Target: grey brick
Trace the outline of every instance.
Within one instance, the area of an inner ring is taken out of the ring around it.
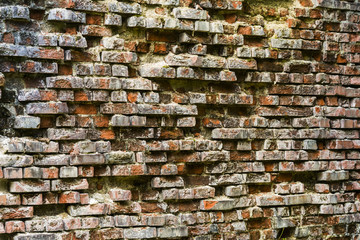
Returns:
[[[40,125],[40,119],[39,117],[27,116],[17,116],[15,117],[14,128],[19,129],[39,129]]]

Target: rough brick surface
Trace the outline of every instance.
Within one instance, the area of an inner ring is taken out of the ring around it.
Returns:
[[[360,238],[360,0],[223,0],[219,1],[171,0],[122,1],[117,0],[0,0],[0,239],[31,240],[176,239],[208,240],[233,239],[334,239],[355,240]]]

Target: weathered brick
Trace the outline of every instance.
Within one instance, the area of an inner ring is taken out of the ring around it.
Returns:
[[[14,239],[19,240],[31,240],[42,239],[47,240],[54,239],[58,239],[58,235],[54,233],[30,233],[32,234],[26,233],[28,234],[19,234],[14,237]]]
[[[244,129],[228,129],[222,128],[224,129],[219,128],[218,129],[214,129],[212,132],[212,138],[215,139],[247,139],[248,137],[248,130]]]
[[[22,20],[30,20],[30,12],[28,7],[17,5],[13,6],[5,6],[0,8],[1,16],[1,17],[5,19]]]
[[[117,2],[113,3],[113,2],[108,4],[109,11],[112,12],[128,14],[140,14],[141,12],[141,7],[140,5],[136,3],[134,4],[130,4],[122,2]]]
[[[105,159],[103,155],[101,154],[80,154],[78,155],[73,155],[70,160],[70,164],[73,165],[93,165],[103,164],[105,161]]]
[[[106,26],[88,25],[81,25],[79,29],[82,35],[86,36],[101,37],[111,36],[112,35],[112,31],[111,29],[106,27]]]
[[[78,179],[74,180],[52,180],[51,185],[51,189],[52,191],[56,191],[63,190],[61,191],[76,190],[82,190],[87,189],[89,188],[88,181],[85,179]]]
[[[85,38],[81,36],[64,35],[60,35],[59,38],[59,46],[68,47],[85,48],[87,47],[87,42]]]
[[[182,187],[184,186],[184,182],[182,178],[180,177],[154,177],[151,182],[152,187],[157,188],[165,188],[178,187]]]
[[[188,8],[174,8],[172,12],[172,13],[176,18],[185,19],[200,19],[198,20],[206,19],[207,12],[204,10],[200,10]]]
[[[121,15],[115,14],[106,14],[105,17],[104,24],[106,25],[121,26],[122,24],[122,19]]]
[[[111,189],[109,192],[110,198],[114,201],[130,201],[131,199],[131,191],[129,190],[115,189]]]
[[[50,127],[47,131],[48,138],[52,140],[81,140],[86,138],[87,131],[84,129],[79,128],[77,129],[52,129]]]
[[[124,229],[124,237],[128,239],[139,239],[156,238],[157,234],[157,232],[156,228],[152,227],[148,227],[138,228],[134,227],[136,228],[130,228]]]
[[[69,206],[68,210],[70,215],[73,216],[79,216],[98,215],[104,215],[108,213],[109,211],[109,206],[106,204],[100,204],[100,203],[98,204],[89,205],[83,206]]]
[[[230,199],[226,199],[222,200],[218,199],[220,200],[202,200],[200,203],[200,209],[203,210],[221,211],[224,210],[230,210],[234,208],[234,200]]]
[[[107,51],[103,51],[102,54],[102,60],[103,62],[120,63],[133,63],[137,61],[138,59],[136,54],[131,52],[123,52]]]
[[[65,167],[65,166],[60,168],[60,178],[74,178],[78,177],[78,171],[77,167]]]
[[[249,192],[248,191],[246,187],[247,186],[241,185],[237,186],[229,186],[225,188],[225,195],[228,196],[232,197],[236,196],[245,195]]]
[[[21,181],[11,182],[10,185],[10,192],[16,193],[29,192],[46,192],[50,191],[50,181],[48,180],[34,180],[32,181]]]
[[[318,174],[318,180],[321,181],[336,181],[347,180],[349,177],[349,173],[345,171],[325,171],[327,172],[322,172]]]
[[[59,114],[68,113],[68,107],[66,103],[28,103],[26,107],[26,112],[29,114]]]
[[[5,231],[6,233],[10,233],[25,232],[25,225],[23,221],[7,221],[5,224]]]
[[[105,157],[106,163],[110,164],[114,164],[129,163],[135,162],[135,156],[133,152],[114,151],[111,152],[107,153],[106,152]]]
[[[175,69],[167,66],[161,63],[157,63],[159,64],[147,64],[140,66],[139,70],[140,76],[150,78],[175,78],[176,74]]]
[[[80,201],[80,196],[79,192],[73,192],[69,191],[67,192],[62,192],[59,197],[59,202],[60,204],[75,203],[79,203]]]
[[[256,70],[257,68],[257,63],[255,60],[251,60],[235,58],[228,58],[227,61],[227,67],[230,69],[235,69],[252,70]]]
[[[158,228],[157,231],[158,232],[157,236],[160,238],[174,238],[187,237],[188,235],[188,231],[187,227],[181,226],[177,227],[168,227]]]

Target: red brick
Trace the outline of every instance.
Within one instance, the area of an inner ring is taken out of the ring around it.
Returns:
[[[157,54],[167,54],[169,52],[168,45],[165,43],[155,43],[154,46],[154,53]]]
[[[104,18],[100,15],[93,15],[87,14],[86,17],[86,24],[95,25],[101,25],[102,23],[102,18]]]
[[[60,193],[58,202],[61,204],[70,204],[79,203],[80,201],[80,196],[79,192],[62,192],[64,193]]]
[[[6,233],[10,233],[25,232],[25,225],[23,221],[7,221],[9,222],[5,222],[5,231]]]

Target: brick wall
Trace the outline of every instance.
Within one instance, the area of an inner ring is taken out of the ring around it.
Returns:
[[[261,1],[249,0],[145,0],[122,1],[110,0],[0,0],[0,161],[0,238],[22,240],[84,240],[168,238],[203,240],[228,239],[359,239],[360,235],[360,141],[359,137],[360,117],[360,0],[265,0]]]

